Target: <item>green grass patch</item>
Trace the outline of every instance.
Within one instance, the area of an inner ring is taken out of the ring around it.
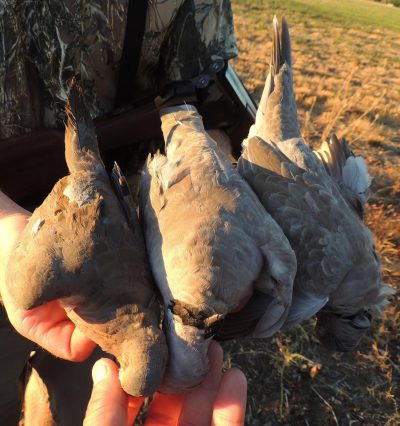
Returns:
[[[233,0],[233,4],[244,5],[248,8],[248,12],[251,13],[251,9],[258,8],[266,8],[277,14],[287,12],[290,19],[290,13],[299,13],[308,18],[312,18],[341,25],[345,28],[350,28],[359,27],[363,28],[368,27],[385,30],[390,30],[400,32],[400,9],[382,3],[375,2],[368,0],[267,0]]]

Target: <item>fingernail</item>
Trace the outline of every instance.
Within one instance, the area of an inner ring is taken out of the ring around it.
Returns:
[[[92,372],[92,376],[94,385],[98,384],[98,383],[106,378],[108,374],[108,367],[106,363],[102,360],[99,360],[94,364]]]

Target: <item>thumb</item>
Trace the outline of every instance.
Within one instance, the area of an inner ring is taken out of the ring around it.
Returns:
[[[84,426],[126,426],[128,422],[128,397],[122,389],[118,377],[118,369],[115,363],[111,360],[102,358],[95,363],[92,370],[93,386],[92,394],[88,405],[84,422]]]

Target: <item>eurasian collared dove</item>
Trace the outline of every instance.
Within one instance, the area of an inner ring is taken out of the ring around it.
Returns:
[[[13,301],[18,308],[29,309],[60,298],[70,318],[83,333],[100,345],[103,350],[114,355],[120,364],[120,379],[123,389],[131,395],[150,395],[157,389],[162,379],[167,359],[167,348],[164,335],[160,327],[160,308],[147,260],[144,242],[135,209],[131,203],[128,187],[118,168],[114,168],[111,181],[103,165],[98,148],[94,125],[83,103],[83,94],[74,82],[71,87],[66,109],[68,120],[65,137],[66,159],[70,174],[59,181],[40,207],[34,211],[11,256],[7,269],[6,283]]]
[[[296,269],[295,256],[282,231],[264,209],[251,189],[240,176],[204,129],[201,117],[194,106],[178,106],[161,110],[161,117],[166,155],[157,154],[148,160],[141,186],[141,214],[144,218],[146,243],[155,280],[163,296],[165,307],[165,329],[169,350],[169,359],[162,391],[179,392],[197,385],[205,376],[208,370],[207,351],[210,339],[214,334],[219,340],[248,335],[266,337],[274,333],[285,321],[291,300],[292,284]]]
[[[251,127],[248,138],[244,141],[242,154],[238,164],[239,171],[256,193],[266,209],[280,225],[295,251],[298,265],[294,287],[292,304],[286,326],[301,322],[320,311],[317,326],[317,333],[321,340],[331,348],[345,351],[355,347],[366,329],[370,326],[372,313],[381,311],[392,290],[381,282],[380,264],[371,234],[360,218],[360,209],[367,194],[370,178],[364,164],[346,150],[346,144],[341,145],[334,139],[328,144],[324,143],[318,157],[302,139],[297,114],[293,88],[290,40],[287,22],[283,18],[281,34],[275,17],[273,23],[274,34],[271,66],[257,113],[255,125]]]

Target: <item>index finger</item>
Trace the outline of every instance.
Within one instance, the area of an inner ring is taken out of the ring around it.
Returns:
[[[5,303],[5,305],[10,321],[14,327],[20,334],[36,343],[54,355],[67,360],[74,361],[82,361],[89,357],[97,345],[84,335],[67,316],[65,311],[60,305],[59,301],[54,301],[30,310],[23,310],[12,306],[10,307],[10,303]]]
[[[204,381],[196,388],[189,392],[186,396],[183,406],[180,418],[180,423],[185,424],[192,424],[194,423],[199,426],[209,426],[211,422],[214,402],[217,395],[218,389],[221,379],[222,374],[221,372],[223,360],[223,352],[221,347],[216,341],[211,341],[208,354],[210,363],[209,373]]]
[[[212,426],[240,426],[244,425],[245,417],[247,394],[247,381],[245,376],[239,369],[231,368],[223,376],[215,403],[212,421]]]

